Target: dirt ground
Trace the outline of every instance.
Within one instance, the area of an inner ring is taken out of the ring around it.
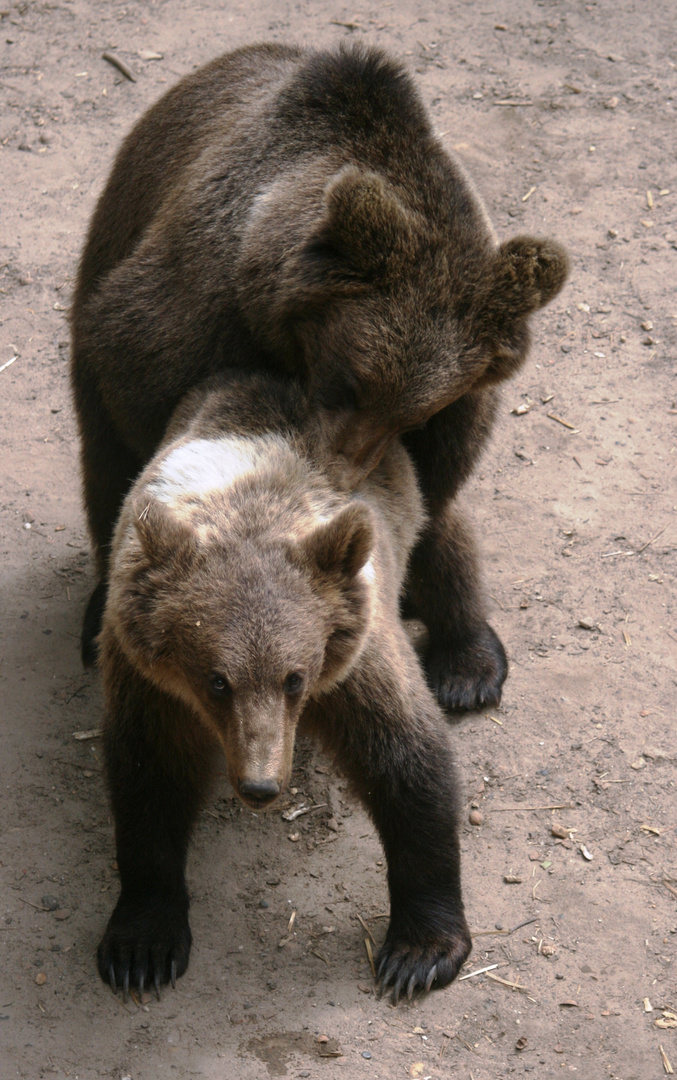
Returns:
[[[494,1080],[512,1075],[655,1080],[677,1067],[677,814],[675,530],[677,295],[677,14],[672,0],[530,0],[477,4],[451,0],[349,7],[334,1],[4,1],[0,13],[0,160],[3,248],[0,272],[0,675],[1,725],[0,1076],[260,1080],[270,1077],[443,1078]],[[323,43],[349,39],[381,43],[409,62],[442,135],[474,175],[501,238],[525,231],[554,235],[570,247],[573,274],[565,290],[536,320],[531,360],[506,392],[494,439],[465,497],[482,543],[491,617],[509,652],[511,669],[501,709],[453,725],[465,806],[462,839],[465,899],[476,942],[464,982],[397,1008],[375,998],[365,945],[365,922],[378,944],[385,935],[387,900],[382,852],[370,823],[312,747],[300,746],[291,795],[266,815],[244,811],[224,784],[202,815],[188,865],[195,943],[189,972],[163,999],[124,1003],[97,979],[93,953],[117,892],[112,829],[100,767],[100,741],[75,736],[101,726],[101,698],[96,676],[81,669],[77,638],[93,572],[80,502],[75,425],[69,397],[67,307],[83,234],[118,143],[140,113],[180,76],[231,47],[261,39]],[[108,50],[136,75],[132,83],[101,57]],[[318,808],[290,822],[281,814],[302,805]],[[484,818],[480,827],[467,820],[473,802]]]

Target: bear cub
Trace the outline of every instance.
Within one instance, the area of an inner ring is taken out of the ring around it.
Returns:
[[[100,664],[106,700],[104,738],[105,766],[114,815],[121,893],[97,952],[100,975],[115,989],[173,983],[186,970],[191,945],[185,868],[188,842],[222,748],[233,789],[253,809],[269,805],[289,782],[296,730],[308,731],[332,755],[375,822],[387,859],[391,922],[376,965],[381,988],[392,988],[394,997],[451,983],[472,948],[461,896],[455,772],[445,718],[425,680],[398,613],[408,557],[426,518],[412,463],[399,441],[391,442],[377,466],[351,495],[344,492],[337,462],[327,459],[304,393],[289,380],[245,373],[214,379],[185,398],[170,424],[166,437],[125,498],[111,549],[108,593],[100,639]]]
[[[499,243],[473,184],[439,138],[410,76],[398,61],[375,48],[307,49],[265,43],[230,52],[183,79],[143,116],[124,142],[93,217],[78,274],[72,313],[72,379],[81,437],[85,503],[100,576],[82,629],[83,658],[94,660],[114,525],[132,480],[156,452],[171,414],[185,394],[209,376],[233,369],[268,371],[286,379],[300,379],[333,454],[346,460],[346,483],[353,486],[376,465],[391,440],[402,435],[415,466],[428,517],[412,555],[405,590],[405,610],[425,622],[430,635],[425,662],[430,684],[444,708],[460,711],[497,703],[507,670],[504,648],[487,621],[472,533],[455,506],[455,496],[471,472],[491,430],[497,402],[496,385],[519,369],[529,349],[529,318],[559,292],[567,275],[567,255],[554,240],[519,235]]]

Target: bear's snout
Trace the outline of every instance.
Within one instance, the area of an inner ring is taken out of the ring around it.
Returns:
[[[243,779],[238,781],[237,788],[238,792],[242,799],[255,808],[263,807],[273,801],[280,793],[280,784],[273,778],[260,780],[249,780]]]

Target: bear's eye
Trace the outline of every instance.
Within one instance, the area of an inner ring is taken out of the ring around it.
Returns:
[[[359,395],[357,385],[351,380],[339,376],[328,381],[320,391],[320,398],[323,406],[329,411],[356,411],[359,406]]]
[[[226,678],[221,675],[215,673],[210,676],[209,683],[211,691],[216,697],[222,698],[230,693],[230,687]]]
[[[298,672],[291,672],[286,678],[283,687],[285,694],[292,696],[300,693],[304,685],[304,678],[302,674]]]

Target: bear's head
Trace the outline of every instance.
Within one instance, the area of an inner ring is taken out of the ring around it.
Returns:
[[[371,554],[374,534],[368,508],[354,502],[298,537],[257,533],[256,528],[229,527],[227,506],[202,505],[200,513],[184,516],[142,488],[133,496],[112,569],[106,618],[124,652],[138,670],[160,689],[184,701],[223,746],[232,785],[244,801],[255,808],[273,800],[289,780],[296,727],[307,701],[325,692],[346,677],[364,641],[370,618],[370,574],[361,573]]]
[[[322,425],[331,455],[343,454],[354,468],[356,480],[374,467],[391,438],[425,423],[437,412],[471,390],[511,377],[523,362],[529,348],[529,316],[552,299],[563,286],[569,268],[565,250],[552,240],[520,236],[498,245],[481,203],[459,166],[431,139],[428,158],[411,169],[427,179],[414,190],[405,171],[400,179],[346,164],[325,185],[320,197],[321,208],[301,243],[287,242],[285,255],[273,274],[264,272],[275,222],[293,219],[294,186],[280,182],[271,188],[254,213],[244,246],[242,272],[252,285],[247,302],[254,332],[292,364],[303,356],[312,406]]]

